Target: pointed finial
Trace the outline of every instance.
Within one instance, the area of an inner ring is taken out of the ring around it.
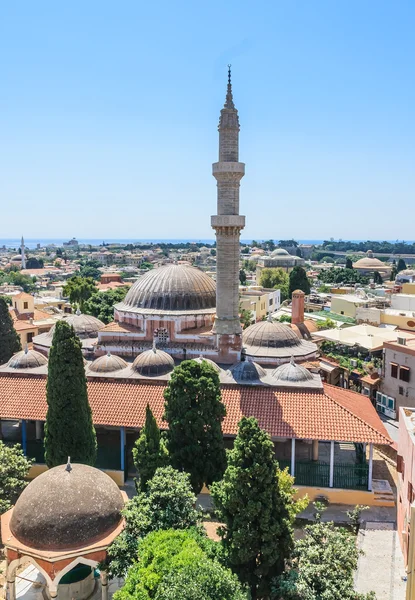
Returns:
[[[269,313],[267,319],[267,321],[272,323],[273,321],[273,317],[272,319],[271,313]]]
[[[111,354],[109,350],[107,353],[107,358],[110,358],[111,356]]]
[[[79,306],[76,311],[76,315],[79,316],[81,315],[81,310],[80,312]]]
[[[226,99],[224,107],[228,109],[235,109],[232,92],[231,75],[231,66],[232,65],[228,64],[228,77],[227,92]]]
[[[296,366],[295,363],[294,357],[292,356],[291,355],[290,363],[292,366]]]
[[[231,64],[228,64],[228,84],[231,85]]]
[[[66,470],[67,472],[71,472],[72,468],[70,460],[70,456],[69,455],[67,461]]]
[[[155,354],[157,350],[156,347],[156,339],[154,336],[153,340],[152,349]]]
[[[28,352],[28,344],[26,343],[24,351],[26,355]]]

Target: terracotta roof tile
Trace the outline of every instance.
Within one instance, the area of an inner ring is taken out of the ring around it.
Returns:
[[[223,422],[224,435],[236,435],[239,421],[244,416],[255,416],[262,427],[273,437],[363,442],[381,444],[388,444],[392,442],[369,399],[362,395],[331,386],[325,386],[324,391],[306,392],[278,390],[274,388],[231,385],[222,387],[222,397],[228,413]],[[148,402],[160,427],[165,428],[167,424],[162,421],[165,383],[132,382],[103,380],[87,382],[94,423],[98,425],[121,426],[141,428],[145,421],[145,410]],[[0,418],[45,420],[47,408],[46,399],[46,377],[14,376],[0,376]]]

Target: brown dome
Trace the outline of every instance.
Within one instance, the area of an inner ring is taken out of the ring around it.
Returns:
[[[154,348],[144,352],[137,356],[133,363],[133,369],[143,376],[158,376],[167,374],[174,369],[174,359],[167,353],[154,347]]]
[[[216,304],[216,288],[214,280],[200,270],[192,266],[172,264],[153,269],[140,278],[129,290],[123,303],[116,306],[121,310],[153,309],[163,311],[194,311],[214,308]]]
[[[34,350],[30,350],[26,348],[25,350],[14,354],[7,364],[8,367],[15,369],[28,369],[40,367],[47,365],[48,361],[46,357],[42,354]]]
[[[368,249],[366,257],[361,258],[353,264],[353,268],[369,270],[384,270],[388,268],[388,266],[380,260],[375,257],[374,256],[372,251]]]
[[[101,356],[94,360],[89,366],[89,370],[93,372],[102,373],[109,373],[121,370],[127,368],[128,365],[126,361],[120,357],[116,355],[111,355],[109,352],[107,355]]]
[[[22,493],[13,510],[10,526],[13,535],[21,542],[30,547],[42,550],[59,550],[77,548],[89,545],[105,537],[118,526],[121,520],[121,510],[124,505],[123,497],[118,487],[110,477],[98,469],[82,464],[73,464],[69,469],[64,465],[52,468],[34,479]]]
[[[281,323],[273,322],[266,320],[251,325],[243,331],[243,344],[247,346],[271,348],[281,348],[298,346],[301,343],[296,334],[289,325]]]

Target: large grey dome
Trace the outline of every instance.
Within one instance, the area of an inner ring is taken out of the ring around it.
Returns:
[[[34,350],[30,350],[26,349],[15,354],[12,357],[7,364],[8,367],[15,369],[28,369],[40,367],[47,365],[48,361],[46,357],[42,354]]]
[[[174,369],[174,359],[167,353],[154,347],[151,349],[144,352],[137,356],[133,363],[133,369],[143,376],[150,377],[164,375],[168,373]]]
[[[183,265],[176,265],[172,264],[157,268],[148,272],[136,282],[128,292],[124,301],[119,307],[124,310],[131,308],[138,309],[153,309],[165,311],[195,311],[205,309],[213,309],[216,304],[216,289],[214,280],[195,267]]]
[[[296,334],[290,326],[286,324],[273,322],[266,320],[251,325],[243,331],[243,341],[244,345],[255,347],[276,348],[282,348],[298,346],[300,345],[300,341]]]
[[[62,550],[89,545],[106,536],[118,526],[121,520],[121,511],[124,505],[123,497],[118,487],[110,477],[98,469],[82,464],[73,464],[71,470],[67,470],[66,465],[55,467],[35,478],[22,493],[13,510],[10,526],[13,535],[21,542],[31,547],[41,550]]]
[[[218,374],[222,371],[220,367],[212,360],[207,358],[202,355],[200,355],[200,356],[194,359],[192,360],[194,360],[200,364],[206,363],[207,364],[213,368]]]

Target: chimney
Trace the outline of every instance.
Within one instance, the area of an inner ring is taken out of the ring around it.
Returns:
[[[304,322],[304,309],[305,295],[302,290],[295,290],[292,295],[292,311],[291,324],[300,324]]]

